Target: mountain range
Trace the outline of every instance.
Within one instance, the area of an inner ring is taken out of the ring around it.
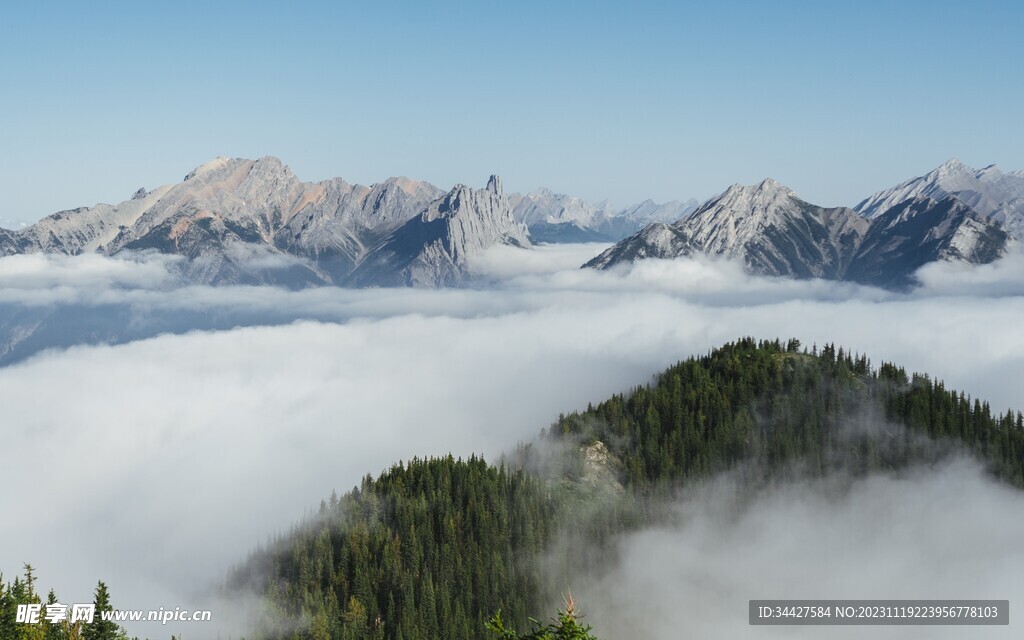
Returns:
[[[339,177],[315,183],[301,181],[277,157],[254,160],[219,157],[193,170],[179,183],[138,191],[127,201],[58,212],[19,230],[0,229],[0,255],[32,253],[82,254],[149,250],[183,256],[184,282],[206,284],[269,284],[289,286],[459,286],[471,280],[469,264],[474,254],[497,244],[528,248],[535,242],[618,242],[583,266],[603,269],[640,259],[703,254],[741,260],[750,272],[763,275],[844,280],[899,289],[913,285],[915,270],[935,260],[958,260],[977,264],[995,261],[1024,236],[1024,172],[1003,172],[993,165],[977,171],[953,159],[927,174],[868,197],[854,207],[823,208],[800,199],[791,190],[769,179],[752,186],[735,185],[700,205],[694,200],[657,204],[649,200],[622,209],[540,189],[524,195],[505,193],[500,178],[492,176],[483,190],[459,184],[446,192],[428,183],[398,176],[370,186],[350,184]]]
[[[109,255],[128,250],[155,250],[187,257],[186,281],[199,283],[311,285],[386,284],[436,286],[458,282],[450,276],[464,272],[465,256],[479,245],[500,243],[529,246],[525,227],[515,222],[499,180],[494,176],[483,191],[457,184],[448,194],[428,183],[395,177],[369,187],[350,184],[339,178],[316,183],[301,182],[278,158],[232,159],[220,157],[197,168],[179,183],[147,191],[141,188],[130,200],[114,206],[104,204],[56,213],[30,226],[0,235],[0,254],[39,252],[73,254],[97,251]],[[372,274],[360,266],[373,263]]]
[[[150,190],[140,189],[128,200],[116,205],[101,204],[58,212],[19,230],[0,229],[0,255],[28,253],[80,254],[93,251],[111,255],[124,251],[154,250],[186,257],[185,281],[208,284],[275,284],[296,287],[330,284],[344,286],[456,286],[468,278],[467,257],[496,243],[529,248],[532,238],[542,242],[614,241],[627,236],[654,220],[675,220],[696,207],[696,201],[659,204],[647,201],[618,210],[541,189],[526,195],[505,195],[499,178],[492,175],[485,190],[473,189],[461,184],[446,192],[426,182],[396,176],[368,187],[336,178],[316,183],[303,182],[276,157],[254,160],[219,157],[189,172],[181,182]]]
[[[554,193],[547,189],[542,188],[525,195],[510,195],[514,218],[527,225],[531,238],[538,242],[556,243],[569,242],[616,242],[655,222],[674,222],[696,210],[700,203],[694,199],[658,204],[649,199],[624,208],[614,208],[605,201],[594,204],[580,198]]]
[[[825,208],[803,201],[789,189],[768,178],[755,186],[734,185],[673,224],[653,223],[587,262],[584,267],[604,269],[645,258],[670,258],[699,254],[741,260],[750,272],[762,275],[844,280],[896,289],[913,286],[916,269],[938,260],[986,264],[1003,256],[1022,236],[1022,200],[1018,194],[1024,193],[1024,173],[1004,173],[992,166],[976,171],[953,159],[928,174],[871,196],[853,208]]]

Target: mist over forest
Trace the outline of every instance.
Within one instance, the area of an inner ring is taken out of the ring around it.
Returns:
[[[167,259],[17,256],[0,260],[0,301],[8,317],[44,318],[60,330],[62,318],[95,316],[115,334],[65,335],[70,343],[26,351],[0,371],[0,396],[10,425],[0,463],[10,477],[32,478],[31,491],[16,483],[4,483],[2,501],[12,513],[41,513],[9,521],[0,555],[6,578],[27,562],[64,599],[87,601],[98,577],[108,584],[119,608],[150,608],[154,602],[202,608],[218,593],[231,569],[311,514],[332,491],[342,494],[401,460],[450,455],[498,461],[565,415],[650,382],[658,371],[739,337],[798,339],[805,349],[829,344],[929,375],[990,404],[995,415],[1019,409],[1019,380],[1024,379],[1024,344],[1015,325],[1024,312],[1017,256],[987,267],[929,266],[920,275],[923,286],[904,294],[846,284],[754,277],[732,262],[703,259],[642,262],[601,273],[576,268],[594,245],[540,247],[524,257],[509,247],[484,253],[474,268],[493,283],[486,288],[429,290],[239,287],[181,287]],[[569,584],[600,638],[620,637],[646,620],[648,638],[672,637],[684,614],[696,634],[775,638],[777,628],[745,628],[746,600],[756,597],[930,597],[1015,598],[1020,592],[1020,556],[1006,524],[1022,514],[1018,495],[989,478],[973,461],[959,459],[901,474],[856,478],[835,501],[818,480],[784,483],[731,510],[717,501],[729,477],[678,496],[677,517],[624,535],[614,543],[616,562],[589,582]],[[929,559],[960,550],[953,540],[985,539],[978,550],[942,566]],[[218,633],[236,633],[244,616],[215,615]],[[874,577],[895,574],[887,558],[905,558],[904,581]],[[846,553],[830,556],[826,539],[841,534]],[[812,628],[833,637],[856,637],[856,629]],[[808,578],[827,556],[837,565]],[[132,633],[153,636],[142,622]]]

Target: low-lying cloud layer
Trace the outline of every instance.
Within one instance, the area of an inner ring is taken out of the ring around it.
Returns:
[[[575,593],[587,618],[600,637],[669,640],[682,637],[717,639],[825,638],[829,639],[888,638],[908,639],[1017,638],[1016,608],[1024,598],[1024,550],[1019,543],[1019,533],[1024,527],[1024,494],[988,479],[978,465],[964,458],[933,469],[919,469],[896,476],[877,475],[847,483],[834,478],[765,488],[749,501],[751,490],[728,475],[688,494],[678,504],[674,523],[633,534],[622,540],[620,563],[598,582],[577,586]],[[946,626],[748,626],[747,603],[754,599],[1009,599],[1011,626],[970,627]]]
[[[933,375],[992,402],[996,410],[1023,406],[1024,340],[1017,327],[1024,314],[1024,270],[993,266],[980,296],[972,292],[979,273],[936,266],[922,275],[927,286],[908,296],[831,282],[755,278],[733,264],[704,260],[652,261],[607,273],[575,268],[599,249],[592,246],[490,251],[476,268],[500,283],[488,290],[370,290],[177,287],[174,262],[155,255],[126,261],[92,256],[68,258],[21,256],[0,260],[0,324],[7,329],[36,326],[41,345],[103,340],[118,343],[40,352],[0,371],[0,406],[4,407],[0,497],[6,515],[0,523],[0,569],[9,577],[27,560],[64,601],[86,601],[98,577],[108,581],[118,607],[203,606],[201,592],[257,544],[292,524],[335,488],[342,491],[400,459],[433,454],[482,452],[490,458],[535,434],[558,415],[648,380],[653,373],[680,359],[743,335],[838,344]],[[991,488],[979,481],[964,484],[964,500],[992,501]],[[119,329],[115,335],[79,334],[82,318]],[[143,627],[132,632],[152,637],[172,629]],[[671,546],[678,531],[649,534]],[[211,627],[193,627],[186,635],[203,637]],[[936,510],[932,526],[947,525]],[[942,597],[982,597],[956,592]],[[949,524],[962,516],[950,510]]]

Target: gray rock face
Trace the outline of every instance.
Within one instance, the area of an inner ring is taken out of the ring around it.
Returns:
[[[387,236],[354,271],[348,281],[355,286],[379,285],[394,286],[435,286],[459,284],[466,278],[467,257],[488,247],[500,244],[524,247],[531,247],[525,226],[514,219],[499,178],[492,176],[484,190],[474,190],[464,185],[458,185],[442,198]]]
[[[910,198],[869,221],[848,208],[821,208],[799,199],[790,190],[769,179],[756,186],[735,185],[673,225],[655,224],[620,242],[583,266],[602,269],[643,258],[671,258],[698,253],[741,260],[753,274],[846,280],[894,288],[910,286],[915,269],[935,260],[960,260],[984,264],[1003,256],[1011,239],[1001,227],[952,196],[939,201],[928,198]]]
[[[121,235],[123,229],[132,228],[147,209],[155,205],[170,187],[161,187],[141,198],[129,200],[118,205],[99,204],[90,208],[79,208],[55,213],[29,226],[13,232],[17,240],[17,253],[62,253],[70,255],[104,250],[106,245]]]
[[[700,251],[699,247],[692,242],[690,236],[682,227],[660,223],[653,223],[630,237],[619,242],[582,266],[586,268],[606,269],[619,264],[650,258],[664,258],[686,256]]]
[[[390,178],[371,187],[351,185],[339,179],[319,183],[325,189],[324,204],[318,207],[309,207],[291,218],[274,238],[275,245],[285,251],[307,257],[334,282],[343,282],[355,267],[382,238],[415,216],[443,195],[442,191],[427,183],[403,178]]]
[[[801,277],[838,278],[846,268],[851,252],[866,232],[869,223],[849,209],[817,207],[798,198],[787,188],[769,178],[755,187],[732,186],[719,197],[708,202],[682,223],[692,242],[707,254],[740,259],[754,272]]]
[[[17,239],[14,233],[6,229],[0,228],[0,257],[18,253],[18,248]]]
[[[912,284],[913,273],[925,264],[939,260],[963,261],[975,264],[989,263],[1003,256],[1010,241],[1007,231],[951,195],[939,201],[928,198],[914,198],[898,204],[874,219],[844,277],[849,280],[894,288],[902,288]]]
[[[877,217],[903,202],[917,198],[930,198],[938,202],[951,195],[981,214],[1000,222],[1015,240],[1024,240],[1024,172],[1002,172],[995,164],[976,170],[955,159],[951,159],[927,174],[910,180],[870,196],[856,206],[855,210],[869,218]]]
[[[837,278],[845,269],[852,253],[866,232],[870,223],[847,208],[828,209],[814,206],[798,198],[787,188],[769,179],[755,186],[734,185],[717,197],[710,200],[691,215],[671,225],[652,225],[641,232],[621,242],[584,266],[606,268],[632,256],[669,258],[696,252],[742,260],[754,273],[803,277]]]
[[[298,287],[319,284],[361,285],[400,284],[435,286],[460,282],[465,278],[466,254],[497,244],[530,245],[523,226],[514,222],[499,177],[492,176],[486,189],[477,192],[461,186],[447,194],[427,183],[398,177],[370,186],[352,185],[339,178],[313,183],[302,182],[278,158],[266,157],[255,160],[218,158],[191,171],[182,182],[148,191],[140,188],[129,200],[117,205],[104,204],[57,213],[19,231],[0,230],[0,254],[47,252],[73,255],[88,252],[112,254],[127,250],[152,250],[186,256],[185,279],[197,283],[236,284],[267,283]],[[376,272],[368,265],[379,265],[384,271]],[[415,247],[417,237],[426,244]],[[398,233],[413,220],[416,224]]]

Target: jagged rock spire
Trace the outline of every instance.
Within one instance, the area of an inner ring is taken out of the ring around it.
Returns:
[[[502,182],[500,177],[496,175],[490,175],[486,188],[486,190],[499,196],[503,195],[503,189]]]

